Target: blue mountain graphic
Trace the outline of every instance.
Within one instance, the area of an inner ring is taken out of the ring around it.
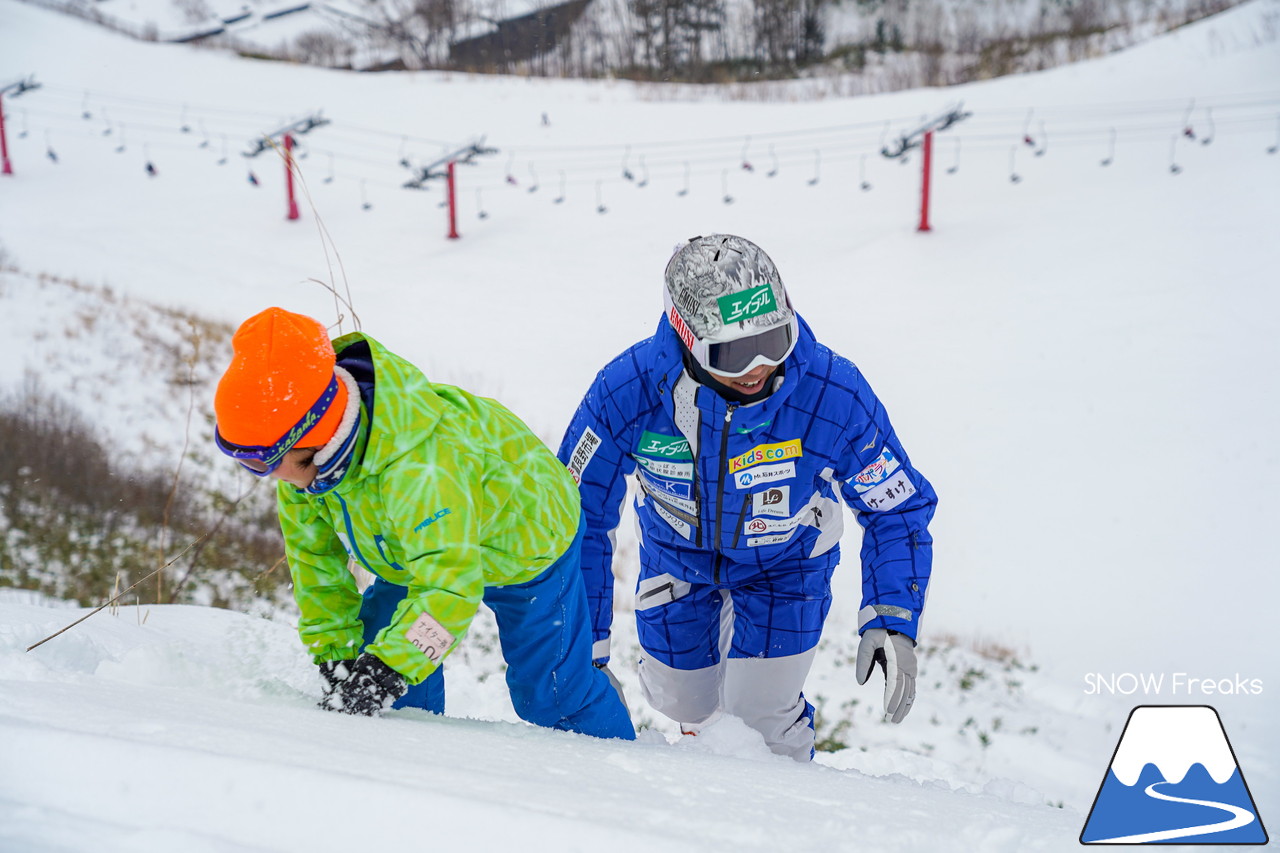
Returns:
[[[1238,768],[1221,784],[1216,783],[1203,764],[1193,764],[1184,779],[1176,784],[1168,782],[1155,764],[1147,763],[1135,785],[1126,787],[1109,769],[1080,840],[1084,843],[1160,831],[1218,823],[1230,819],[1231,814],[1225,810],[1205,805],[1164,801],[1153,797],[1147,792],[1150,787],[1166,796],[1230,804],[1254,813],[1255,821],[1235,829],[1148,843],[1189,844],[1266,844],[1268,839]]]

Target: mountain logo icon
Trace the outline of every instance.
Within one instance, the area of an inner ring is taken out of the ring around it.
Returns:
[[[1269,839],[1216,709],[1209,706],[1137,706],[1131,712],[1079,839],[1082,844],[1144,844],[1265,845]]]

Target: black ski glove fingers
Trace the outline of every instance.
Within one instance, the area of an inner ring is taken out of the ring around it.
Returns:
[[[349,676],[354,663],[354,659],[321,662],[318,666],[319,672],[324,684],[324,693],[327,694],[332,692],[338,683],[346,680]]]
[[[363,653],[350,665],[348,677],[344,680],[336,682],[334,689],[322,703],[322,708],[354,715],[375,716],[390,708],[392,704],[408,690],[407,682],[402,676],[374,655]]]

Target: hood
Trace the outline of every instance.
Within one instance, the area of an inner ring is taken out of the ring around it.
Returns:
[[[445,404],[434,391],[431,384],[417,367],[391,352],[374,339],[358,331],[341,337],[333,342],[339,361],[343,359],[343,352],[360,343],[367,345],[372,362],[373,384],[373,412],[367,413],[368,433],[362,459],[345,483],[366,475],[379,473],[391,462],[416,448],[434,431],[445,411]]]

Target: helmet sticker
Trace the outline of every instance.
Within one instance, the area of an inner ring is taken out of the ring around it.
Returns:
[[[765,283],[746,291],[718,297],[717,302],[723,322],[727,325],[775,311],[777,307],[770,283]]]
[[[695,238],[679,250],[668,263],[664,276],[670,305],[675,307],[668,315],[688,347],[687,337],[709,342],[723,342],[754,335],[790,320],[792,313],[782,281],[772,260],[754,243],[734,235],[713,235]]]

